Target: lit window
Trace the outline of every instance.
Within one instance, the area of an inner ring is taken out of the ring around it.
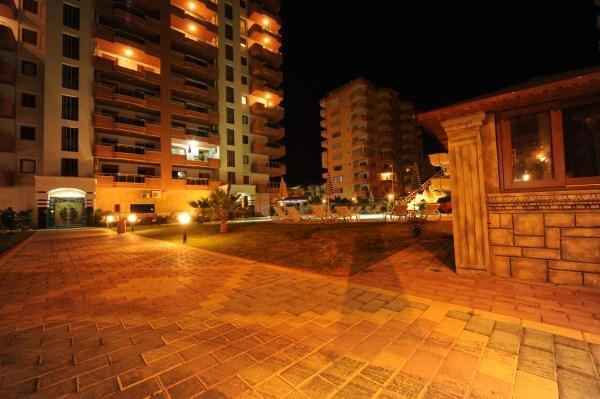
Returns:
[[[241,102],[243,105],[247,105],[248,101],[248,97],[246,96],[241,96]]]

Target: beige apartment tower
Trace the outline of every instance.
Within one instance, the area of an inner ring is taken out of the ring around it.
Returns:
[[[398,93],[388,88],[378,88],[365,79],[357,79],[331,92],[320,102],[322,118],[321,122],[323,142],[322,167],[328,171],[322,177],[331,176],[335,195],[346,199],[368,197],[372,194],[375,199],[385,198],[388,194],[403,195],[409,190],[415,164],[420,164],[422,149],[420,132],[416,119],[416,112],[412,103],[399,100]]]
[[[279,105],[283,99],[281,70],[279,0],[88,0],[0,0],[0,208],[33,209],[39,227],[57,227],[89,224],[94,208],[125,215],[131,212],[169,214],[189,210],[189,201],[207,196],[212,189],[229,183],[259,213],[267,213],[279,179],[285,173],[282,120],[284,111]]]

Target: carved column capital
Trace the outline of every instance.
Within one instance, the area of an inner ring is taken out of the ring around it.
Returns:
[[[479,112],[442,121],[441,124],[448,137],[448,144],[451,145],[465,141],[474,140],[478,139],[480,131],[486,116],[485,112]]]

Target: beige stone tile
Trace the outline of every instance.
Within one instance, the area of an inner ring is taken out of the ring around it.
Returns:
[[[529,399],[537,397],[547,399],[558,399],[558,386],[556,381],[540,377],[536,375],[519,370],[516,372],[516,380],[514,390],[514,399]]]
[[[479,372],[511,384],[513,384],[517,367],[517,356],[512,354],[491,348],[486,348],[479,367]]]

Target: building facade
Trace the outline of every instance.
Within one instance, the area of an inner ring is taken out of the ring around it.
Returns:
[[[402,195],[409,190],[414,166],[421,162],[422,147],[419,127],[416,120],[416,112],[412,103],[399,100],[397,91],[387,88],[376,88],[369,80],[357,79],[329,93],[321,102],[321,122],[323,142],[322,167],[328,171],[322,176],[326,178],[330,173],[335,194],[348,199],[369,197],[372,193],[375,198],[382,198],[392,192],[396,195]]]
[[[168,214],[189,209],[189,201],[207,196],[212,189],[227,183],[260,213],[268,213],[271,194],[277,192],[276,183],[286,171],[281,159],[286,149],[278,142],[284,137],[281,81],[279,0],[224,1],[198,0],[123,1],[117,0],[4,0],[0,5],[0,208],[11,206],[18,209],[33,208],[39,226],[84,225],[95,208],[124,214],[132,212]]]
[[[453,211],[455,262],[458,273],[487,273],[500,276],[539,282],[600,287],[600,68],[591,68],[536,80],[489,95],[421,114],[419,119],[447,145]]]

